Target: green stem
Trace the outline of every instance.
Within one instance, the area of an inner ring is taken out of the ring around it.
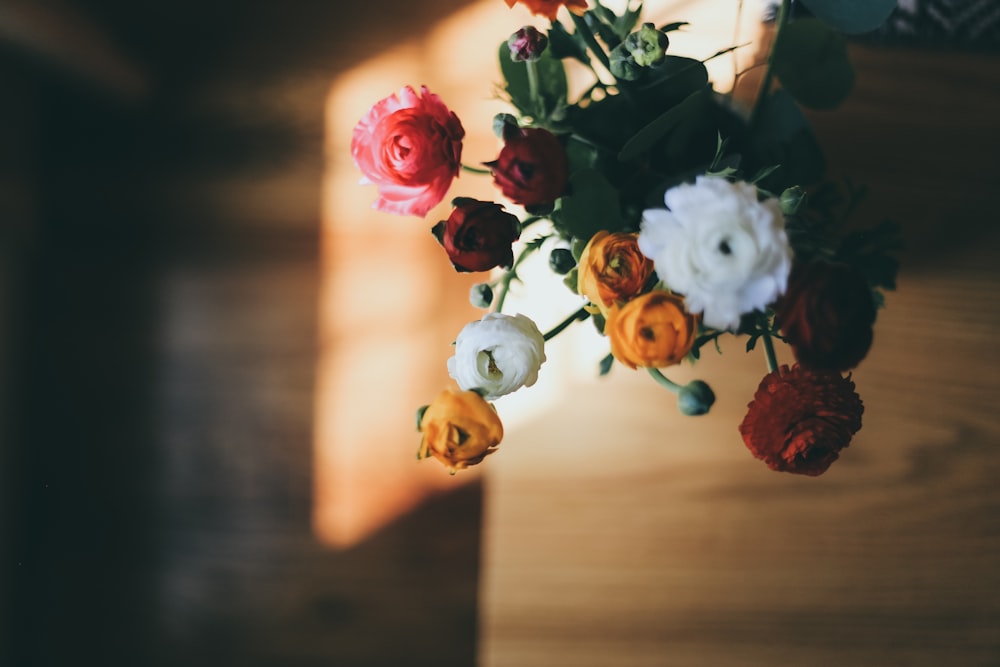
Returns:
[[[470,173],[481,174],[489,174],[493,173],[488,169],[475,167],[465,164],[462,164],[461,167],[462,170]]]
[[[774,373],[778,368],[778,364],[772,338],[770,334],[767,330],[764,330],[761,335],[764,346],[765,353],[769,372]]]
[[[738,0],[736,14],[736,19],[734,25],[734,31],[732,39],[732,44],[739,44],[740,40],[740,33],[744,4],[744,0]],[[735,91],[737,80],[739,75],[737,58],[733,50],[733,70],[734,74],[733,78],[731,91]]]
[[[759,123],[762,112],[766,105],[773,77],[773,69],[774,53],[781,37],[782,30],[787,23],[790,16],[790,10],[791,0],[782,0],[776,22],[775,35],[768,54],[766,70],[760,88],[759,93],[751,114],[750,123],[751,130],[755,129]]]
[[[552,329],[544,334],[542,338],[546,341],[549,341],[564,330],[569,326],[576,321],[581,321],[590,317],[590,313],[585,308],[581,308],[566,318]]]
[[[610,60],[608,55],[597,41],[590,29],[585,22],[584,18],[572,12],[571,17],[578,32],[586,43],[589,49],[601,63],[604,67],[610,71]]]
[[[525,62],[529,88],[529,93],[533,108],[538,116],[544,115],[544,110],[539,88],[537,66],[536,61],[530,59]]]
[[[675,383],[665,376],[659,369],[651,367],[647,367],[647,370],[651,377],[659,384],[674,393],[679,393],[682,388],[682,386]]]
[[[537,247],[529,245],[522,250],[511,267],[504,274],[499,281],[498,292],[494,307],[494,312],[501,312],[508,293],[510,289],[510,285],[513,280],[517,278],[517,270],[520,265]]]

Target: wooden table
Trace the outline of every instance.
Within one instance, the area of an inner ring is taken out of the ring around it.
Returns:
[[[831,162],[831,170],[871,186],[872,197],[859,213],[875,223],[887,214],[904,224],[908,245],[898,289],[879,316],[874,350],[854,376],[865,405],[864,428],[827,474],[816,479],[773,473],[748,453],[736,430],[765,367],[761,353],[745,355],[738,340],[678,376],[703,377],[720,397],[710,417],[682,418],[669,395],[644,375],[619,368],[608,379],[570,377],[560,389],[562,398],[544,414],[511,429],[485,476],[480,662],[483,667],[599,667],[769,665],[1000,665],[1000,445],[998,352],[994,334],[1000,330],[996,151],[1000,145],[1000,60],[990,57],[856,47],[859,83],[850,103],[834,114],[813,114],[817,132]]]

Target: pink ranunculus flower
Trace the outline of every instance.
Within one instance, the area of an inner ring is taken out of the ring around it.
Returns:
[[[462,140],[465,132],[459,119],[438,97],[422,86],[419,94],[410,85],[374,104],[354,128],[351,147],[352,158],[364,175],[361,183],[378,185],[379,196],[372,207],[386,212],[404,215],[425,216],[429,210],[442,201],[461,167]]]

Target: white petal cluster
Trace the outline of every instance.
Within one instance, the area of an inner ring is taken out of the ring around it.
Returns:
[[[480,389],[488,401],[512,392],[523,386],[531,386],[536,382],[539,369],[545,359],[543,335],[532,320],[520,314],[514,316],[500,313],[488,313],[479,320],[467,324],[458,335],[455,344],[455,353],[447,362],[449,373],[463,390]]]
[[[704,325],[718,329],[737,329],[741,315],[769,306],[785,290],[792,259],[784,218],[777,198],[758,201],[756,187],[746,182],[732,183],[720,177],[701,176],[693,183],[670,188],[665,195],[666,209],[651,209],[644,211],[637,244],[643,253],[653,260],[656,273],[669,289],[684,296],[688,312],[702,315]]]

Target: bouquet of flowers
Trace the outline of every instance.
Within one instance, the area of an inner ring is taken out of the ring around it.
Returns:
[[[671,35],[688,24],[642,22],[642,4],[629,0],[619,14],[598,0],[503,0],[511,7],[519,3],[549,21],[545,30],[525,25],[503,40],[499,49],[500,91],[511,111],[492,118],[499,154],[477,166],[462,164],[463,124],[441,99],[426,88],[405,87],[375,104],[353,129],[352,155],[366,182],[379,188],[374,207],[389,213],[423,217],[445,198],[462,169],[493,178],[501,202],[455,196],[450,215],[431,229],[457,272],[490,272],[472,289],[471,301],[488,312],[458,332],[447,368],[459,389],[447,389],[418,411],[419,458],[435,457],[453,472],[480,462],[502,442],[503,426],[493,400],[534,384],[546,359],[546,343],[574,323],[589,320],[608,341],[609,353],[594,372],[607,373],[615,364],[645,369],[657,383],[675,393],[682,414],[707,414],[716,398],[706,381],[675,384],[663,369],[698,360],[706,345],[717,346],[720,336],[745,337],[747,351],[763,347],[770,371],[762,380],[738,429],[751,453],[775,470],[812,475],[824,473],[860,428],[863,406],[849,374],[867,355],[883,290],[894,288],[899,231],[891,222],[858,231],[844,224],[863,191],[823,182],[824,160],[801,107],[832,109],[848,96],[854,81],[844,35],[875,30],[896,7],[893,0],[783,0],[777,8],[758,93],[746,103],[714,90],[704,62],[671,53]],[[503,312],[505,299],[525,256],[547,251],[549,266],[580,299],[580,308],[544,334],[527,315]],[[592,84],[570,99],[567,68],[582,68]],[[778,367],[773,341],[789,345],[797,363]]]

